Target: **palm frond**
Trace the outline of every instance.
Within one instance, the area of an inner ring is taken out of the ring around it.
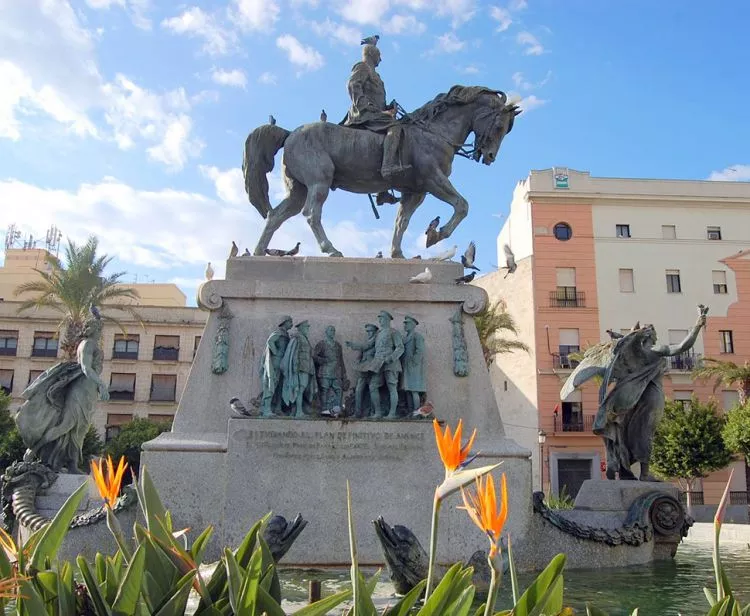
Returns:
[[[512,316],[506,310],[503,304],[498,302],[488,306],[484,312],[474,317],[474,319],[483,353],[488,367],[497,354],[508,353],[518,350],[529,352],[529,347],[521,341],[504,338],[498,335],[504,332],[509,332],[518,336],[518,328]]]

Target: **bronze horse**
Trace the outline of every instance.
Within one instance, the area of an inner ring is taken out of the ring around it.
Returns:
[[[394,229],[391,252],[392,258],[403,258],[401,243],[411,217],[428,193],[453,206],[453,216],[440,230],[432,244],[449,237],[468,213],[469,204],[449,180],[455,155],[460,154],[489,165],[495,161],[503,138],[511,131],[515,118],[521,111],[516,104],[509,104],[503,92],[477,86],[456,86],[401,119],[404,130],[402,161],[407,171],[388,182],[380,175],[384,135],[325,122],[304,125],[291,132],[276,125],[264,125],[255,129],[246,139],[243,163],[245,186],[250,201],[267,222],[254,250],[254,255],[263,255],[274,233],[288,219],[303,212],[323,252],[333,256],[343,256],[331,243],[321,223],[322,207],[331,189],[340,188],[348,192],[368,194],[394,189],[402,193]],[[284,146],[283,177],[289,193],[276,208],[270,206],[266,174],[273,169],[275,154]],[[465,143],[470,133],[476,135],[473,148],[467,151]]]

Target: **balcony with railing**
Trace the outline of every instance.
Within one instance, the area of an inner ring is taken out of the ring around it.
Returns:
[[[748,492],[744,491],[730,491],[730,505],[748,505]]]
[[[559,370],[572,370],[576,368],[579,364],[579,360],[571,358],[569,354],[554,353],[552,354],[553,360],[553,365],[554,369]]]
[[[691,491],[689,493],[691,497],[691,504],[697,506],[704,505],[704,491]],[[687,505],[687,500],[688,492],[680,492],[680,500],[683,505]]]
[[[585,293],[580,291],[570,291],[566,292],[554,291],[549,292],[549,307],[554,308],[579,308],[586,307]]]
[[[691,352],[690,351],[678,355],[667,357],[668,370],[677,371],[689,372],[702,365],[702,354]]]
[[[557,414],[554,417],[554,432],[592,432],[595,415],[574,415],[567,418],[561,415]]]

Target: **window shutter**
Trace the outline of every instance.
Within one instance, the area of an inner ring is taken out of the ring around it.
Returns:
[[[576,287],[576,272],[575,268],[557,268],[556,272],[557,278],[557,287]]]

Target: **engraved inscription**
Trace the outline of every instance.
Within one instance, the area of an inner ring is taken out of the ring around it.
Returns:
[[[274,459],[281,458],[305,460],[318,459],[355,460],[401,460],[406,453],[422,448],[425,443],[425,433],[387,433],[307,431],[290,430],[249,430],[234,434],[236,439],[240,439],[250,447],[257,449],[268,448],[272,453]]]

